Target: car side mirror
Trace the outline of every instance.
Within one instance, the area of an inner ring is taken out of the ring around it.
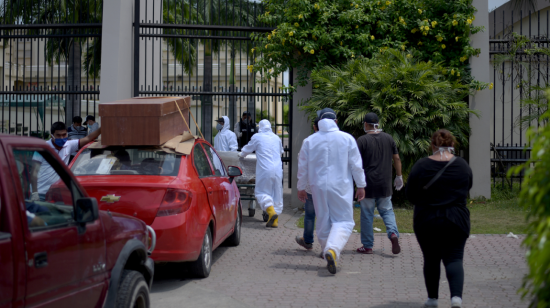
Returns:
[[[76,200],[75,217],[75,221],[80,224],[83,225],[90,222],[97,220],[99,216],[99,212],[97,200],[94,198],[81,198]]]
[[[229,180],[231,184],[233,182],[234,178],[242,175],[242,171],[239,167],[235,166],[229,166],[228,169],[228,175],[230,178]]]

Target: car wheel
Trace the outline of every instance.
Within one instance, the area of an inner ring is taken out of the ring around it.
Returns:
[[[195,276],[199,278],[207,278],[210,273],[212,261],[212,237],[210,227],[208,227],[205,234],[200,254],[197,260],[191,263],[190,268],[191,273]]]
[[[140,272],[132,270],[124,270],[122,274],[121,283],[117,294],[116,303],[116,308],[149,308],[150,304],[149,297],[149,288],[143,276]]]
[[[254,217],[255,215],[255,209],[248,209],[248,216],[250,217]]]
[[[269,214],[265,211],[263,211],[262,215],[264,223],[265,221],[266,223],[269,219]]]
[[[229,246],[237,246],[240,244],[241,230],[241,218],[242,214],[240,205],[238,208],[237,217],[235,222],[234,231],[232,235],[226,239],[225,244]]]

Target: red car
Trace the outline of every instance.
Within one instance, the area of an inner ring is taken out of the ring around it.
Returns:
[[[70,166],[78,180],[91,196],[97,198],[100,209],[125,214],[139,218],[155,230],[157,237],[156,247],[151,257],[156,262],[192,262],[190,269],[195,276],[207,277],[210,272],[212,260],[211,251],[223,243],[234,246],[239,245],[242,220],[240,194],[233,177],[243,175],[240,168],[231,166],[227,169],[209,142],[197,138],[190,155],[183,155],[157,147],[122,147],[112,146],[101,148],[90,146],[82,148]]]
[[[0,135],[0,307],[115,307],[120,308],[149,307],[149,289],[153,280],[154,262],[147,256],[154,247],[154,232],[140,220],[117,213],[99,211],[96,199],[89,196],[52,148],[42,140],[35,138]],[[49,190],[43,200],[32,198],[33,183],[41,180],[40,172],[48,171],[49,179],[59,179],[55,185],[55,193]],[[31,171],[37,159],[41,161],[38,176]]]

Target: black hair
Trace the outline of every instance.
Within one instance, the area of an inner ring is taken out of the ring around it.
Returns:
[[[61,122],[56,122],[52,124],[51,129],[51,133],[52,137],[54,135],[56,131],[61,130],[67,130],[65,123]]]
[[[82,123],[82,118],[79,116],[75,116],[74,118],[73,116],[72,122],[75,123]]]
[[[315,126],[318,131],[319,129],[319,128],[318,124],[320,119],[319,118],[318,116],[314,121],[314,126]]]
[[[91,120],[95,122],[95,117],[91,115],[88,115],[86,118],[86,122],[89,120]]]

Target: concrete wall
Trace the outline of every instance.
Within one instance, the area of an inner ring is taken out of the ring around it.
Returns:
[[[470,192],[472,198],[480,197],[491,198],[490,153],[490,131],[492,116],[492,91],[487,89],[478,92],[474,95],[470,97],[470,108],[477,110],[480,114],[479,118],[475,116],[470,117],[471,132],[469,157],[470,159],[470,166],[473,171],[473,186]],[[472,47],[481,49],[480,57],[474,57],[470,58],[470,65],[472,69],[472,75],[476,80],[484,82],[490,82],[490,73],[491,69],[489,55],[489,27],[488,0],[474,0],[473,4],[478,10],[475,16],[474,26],[483,26],[486,30],[471,36],[472,43]]]

